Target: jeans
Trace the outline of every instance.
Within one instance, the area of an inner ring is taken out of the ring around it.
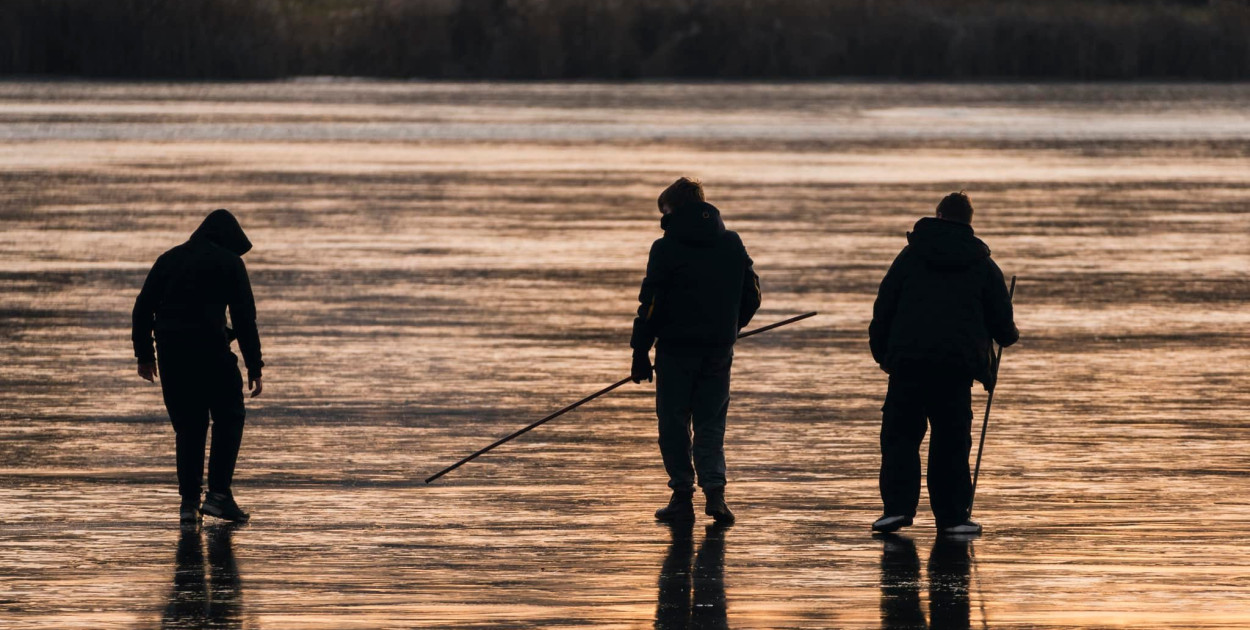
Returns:
[[[655,364],[656,376],[656,403],[659,431],[659,445],[664,465],[669,477],[669,487],[676,491],[693,491],[697,475],[698,485],[705,489],[723,488],[727,482],[723,443],[730,397],[729,393],[732,352],[706,356],[695,355],[691,356],[657,352]]]

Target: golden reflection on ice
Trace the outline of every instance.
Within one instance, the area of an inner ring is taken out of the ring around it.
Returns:
[[[1245,86],[560,85],[291,82],[271,84],[6,83],[0,86],[0,266],[5,356],[0,380],[0,620],[21,628],[734,627],[947,628],[1126,627],[1243,628],[1250,622],[1250,509],[1245,498],[1250,312],[1250,158]],[[975,225],[1006,272],[1021,277],[1016,299],[1023,340],[1005,359],[976,507],[988,534],[967,544],[937,542],[925,515],[907,538],[875,539],[877,434],[884,379],[867,354],[866,329],[876,285],[915,219],[957,188],[967,188],[977,207]],[[651,388],[632,385],[537,430],[427,486],[420,480],[463,455],[625,375],[629,325],[647,248],[659,232],[653,196],[677,174],[699,175],[756,260],[766,296],[760,324],[816,309],[820,317],[740,344],[728,441],[734,528],[672,531],[649,517],[666,496],[654,435]],[[217,206],[234,210],[257,247],[249,256],[267,362],[265,396],[250,402],[236,493],[255,518],[248,527],[181,532],[177,527],[171,433],[157,389],[134,377],[128,338],[129,309],[148,266]]]

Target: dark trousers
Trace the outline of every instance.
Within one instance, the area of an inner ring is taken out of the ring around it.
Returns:
[[[199,500],[203,475],[205,450],[211,417],[212,439],[208,470],[208,491],[229,495],[243,430],[245,416],[241,375],[237,366],[237,357],[227,350],[207,350],[192,343],[158,340],[159,369],[164,401],[176,435],[177,469],[180,495],[185,500]]]
[[[883,414],[880,442],[882,457],[879,483],[885,514],[915,516],[919,500],[921,464],[919,450],[928,425],[932,427],[929,445],[927,483],[930,505],[939,526],[959,523],[966,519],[971,492],[971,483],[968,459],[971,447],[971,377],[937,373],[890,377]]]
[[[656,378],[656,401],[659,430],[659,445],[665,468],[669,477],[669,487],[677,491],[693,491],[697,475],[698,485],[706,489],[724,487],[726,483],[726,468],[723,445],[728,406],[732,352],[707,356],[689,356],[657,352],[655,364]]]

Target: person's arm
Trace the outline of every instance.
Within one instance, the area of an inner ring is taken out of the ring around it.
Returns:
[[[639,295],[639,305],[633,327],[630,343],[633,353],[633,364],[631,368],[631,376],[636,384],[644,379],[651,380],[651,365],[649,359],[649,352],[655,341],[657,325],[664,307],[661,300],[663,292],[667,284],[667,272],[663,263],[663,240],[657,240],[653,244],[649,254],[646,273],[642,283]]]
[[[902,281],[902,264],[908,253],[908,248],[904,247],[894,261],[881,282],[873,308],[873,317],[869,327],[870,348],[874,359],[882,369],[886,369],[885,361],[888,348],[890,329],[897,310]]]
[[[743,277],[738,326],[740,330],[748,325],[762,304],[762,294],[759,277],[753,269],[753,261],[743,247],[743,254],[746,260],[746,264]]]
[[[1010,295],[1007,289],[1002,271],[993,260],[989,258],[989,278],[985,289],[984,302],[985,306],[984,310],[986,327],[992,338],[1001,346],[1006,347],[1015,343],[1019,338],[1019,332],[1014,320],[1014,313]]]
[[[132,343],[134,354],[138,364],[138,375],[149,382],[154,382],[157,372],[155,352],[153,342],[153,332],[155,324],[155,314],[160,301],[160,293],[165,287],[163,258],[158,258],[146,277],[140,292],[136,299],[132,312]]]
[[[259,396],[262,390],[261,375],[263,365],[260,340],[256,323],[256,308],[248,274],[243,261],[239,258],[234,285],[235,291],[229,303],[230,318],[248,374],[248,384],[252,397]]]

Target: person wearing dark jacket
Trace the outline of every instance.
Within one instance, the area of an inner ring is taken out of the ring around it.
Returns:
[[[760,282],[739,235],[726,229],[717,208],[705,202],[701,183],[683,177],[666,189],[658,199],[664,236],[653,243],[639,297],[640,304],[630,340],[634,354],[631,376],[635,383],[653,379],[649,351],[655,343],[656,406],[659,425],[659,446],[672,493],[669,504],[656,512],[656,518],[665,521],[686,521],[694,518],[693,500],[696,478],[706,497],[705,513],[720,523],[733,523],[734,517],[724,501],[726,470],[723,445],[728,407],[733,347],[740,329],[748,324],[761,304]]]
[[[234,216],[225,209],[212,211],[187,241],[162,254],[151,268],[133,308],[132,340],[140,377],[152,383],[159,373],[164,401],[175,431],[177,470],[181,498],[180,519],[184,522],[197,522],[199,512],[232,521],[246,521],[248,517],[235,502],[230,490],[244,425],[242,379],[229,342],[236,337],[248,372],[248,385],[253,398],[262,392],[261,371],[263,367],[254,300],[247,271],[241,257],[253,247]],[[208,494],[200,505],[205,448],[211,415],[212,437],[208,476]],[[226,325],[227,308],[233,330]]]
[[[950,534],[976,534],[982,529],[968,518],[971,484],[968,462],[971,445],[971,383],[979,379],[989,391],[994,385],[992,341],[1008,347],[1019,339],[1010,298],[1000,269],[990,257],[990,249],[975,236],[971,226],[972,204],[964,193],[954,193],[944,198],[937,207],[937,216],[919,219],[880,285],[869,330],[872,356],[889,377],[880,438],[882,457],[879,481],[885,514],[873,524],[874,531],[889,532],[912,524],[919,503],[921,465],[918,451],[927,429],[931,426],[927,481],[930,503],[939,531]]]

